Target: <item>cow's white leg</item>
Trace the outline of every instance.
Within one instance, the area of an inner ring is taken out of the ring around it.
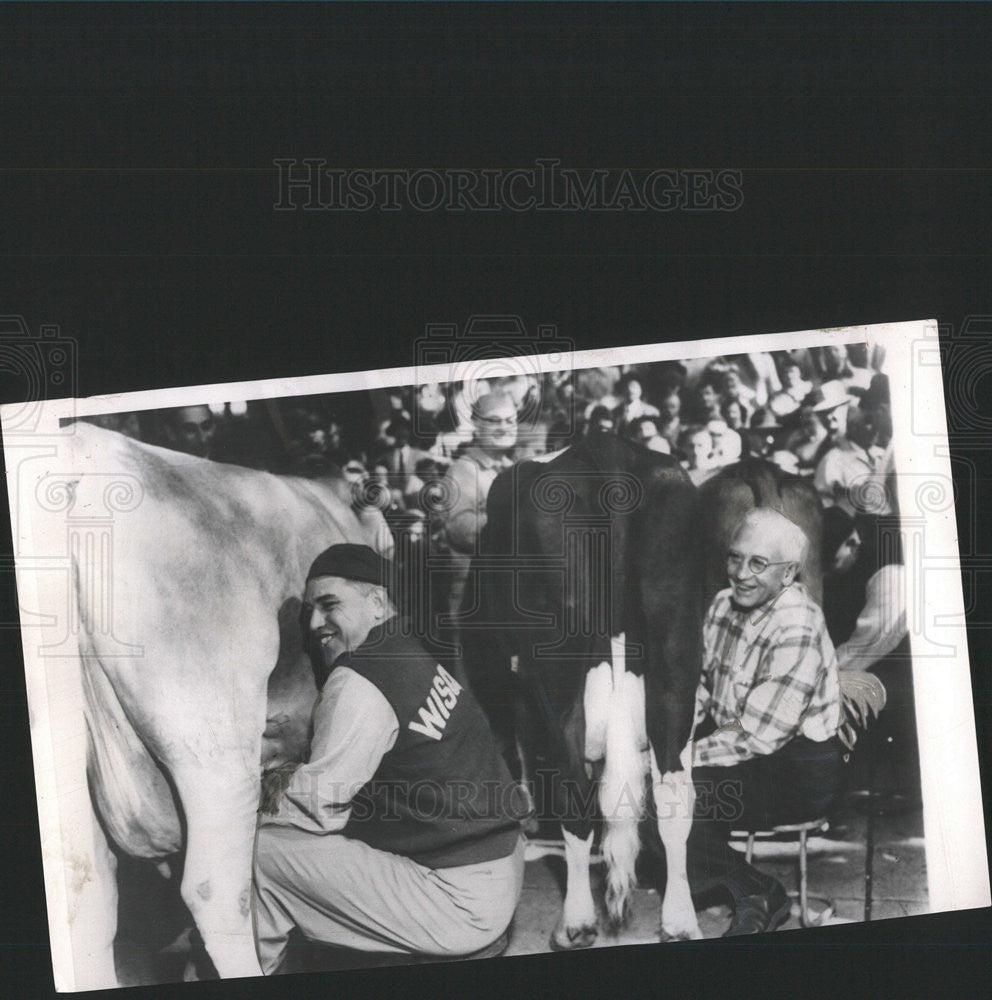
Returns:
[[[257,807],[259,795],[258,772],[250,773],[245,766],[246,760],[258,760],[257,740],[253,756],[239,761],[216,761],[207,766],[177,766],[172,770],[187,820],[187,845],[181,888],[182,896],[194,919],[213,963],[222,978],[261,976],[262,972],[257,956],[251,917],[251,886]]]
[[[597,938],[597,918],[591,888],[589,867],[593,837],[592,830],[584,840],[564,830],[565,855],[567,870],[566,892],[562,913],[551,937],[551,947],[557,950],[568,950],[589,947]]]
[[[659,834],[666,853],[667,875],[665,893],[662,905],[661,940],[677,940],[698,939],[702,937],[690,893],[686,864],[686,844],[692,824],[695,795],[691,772],[691,740],[680,755],[684,770],[661,775],[653,748],[650,754],[654,797],[657,811]]]

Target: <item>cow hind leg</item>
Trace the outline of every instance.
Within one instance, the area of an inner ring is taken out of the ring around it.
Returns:
[[[661,774],[654,750],[650,753],[654,800],[657,812],[658,831],[665,850],[667,869],[665,892],[662,905],[661,940],[694,940],[702,937],[691,897],[686,866],[686,845],[692,822],[695,794],[691,773],[691,741],[683,750],[681,756],[682,770]]]
[[[550,763],[556,778],[555,801],[556,814],[561,817],[567,874],[565,897],[561,914],[551,936],[550,946],[555,950],[572,950],[590,947],[598,937],[597,915],[590,882],[590,859],[594,835],[592,816],[594,787],[583,764],[584,724],[581,700],[573,705],[570,717],[551,737],[552,753]]]
[[[600,806],[605,824],[603,852],[607,865],[606,905],[610,921],[615,927],[624,921],[629,897],[636,884],[636,863],[640,848],[639,823],[644,813],[646,765],[640,748],[647,745],[644,718],[644,686],[641,678],[627,672],[625,668],[625,635],[612,639],[612,685],[606,734],[606,756],[599,792]]]

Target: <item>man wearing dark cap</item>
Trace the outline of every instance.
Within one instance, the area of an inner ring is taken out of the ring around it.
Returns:
[[[320,692],[315,708],[309,761],[292,772],[273,814],[261,815],[255,862],[254,913],[260,963],[267,975],[281,966],[290,932],[296,926],[307,940],[363,951],[455,957],[499,951],[521,891],[524,861],[519,819],[527,813],[474,697],[400,627],[387,589],[392,565],[364,545],[334,545],[317,557],[308,575],[301,619]]]

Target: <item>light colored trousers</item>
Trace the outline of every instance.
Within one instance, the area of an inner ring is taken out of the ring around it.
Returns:
[[[290,930],[297,926],[307,940],[363,951],[459,957],[486,947],[497,939],[509,925],[521,893],[524,870],[524,842],[521,838],[514,853],[499,860],[451,868],[428,869],[405,857],[373,849],[362,842],[339,834],[315,835],[291,827],[263,826],[259,831],[256,852],[253,904],[259,959],[266,976],[275,972],[283,959]]]

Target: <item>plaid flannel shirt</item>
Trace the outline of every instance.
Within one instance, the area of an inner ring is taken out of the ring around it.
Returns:
[[[841,706],[837,658],[820,609],[800,583],[787,587],[771,605],[763,609],[737,610],[731,602],[731,589],[722,590],[714,599],[704,622],[704,664],[696,701],[696,724],[710,713],[720,730],[694,743],[694,765],[728,766],[757,756],[771,754],[800,734],[819,743],[837,734]]]

